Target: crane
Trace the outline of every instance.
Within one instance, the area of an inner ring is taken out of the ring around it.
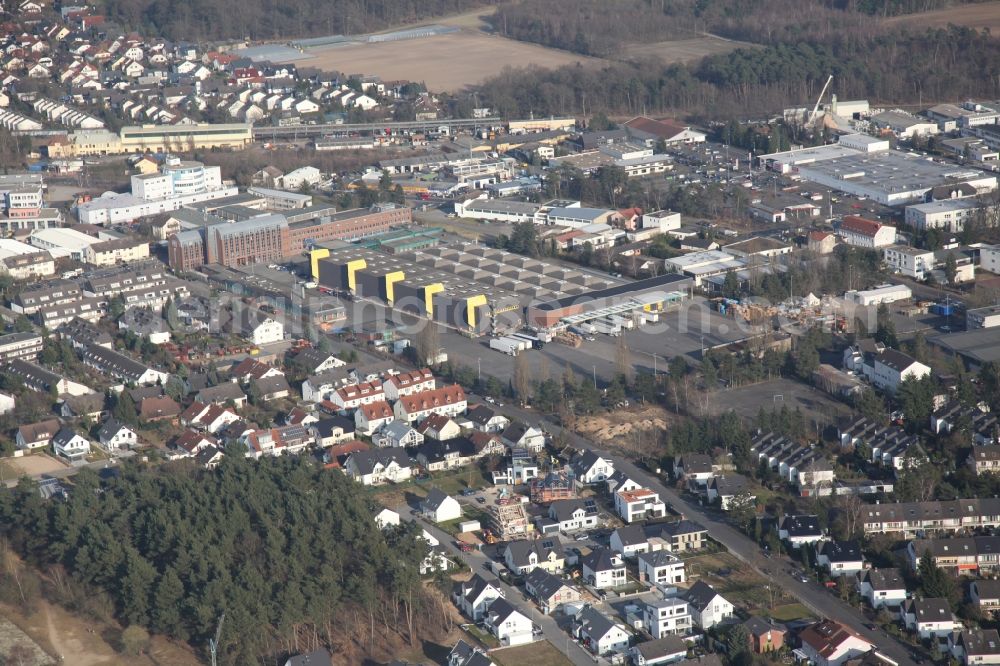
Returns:
[[[209,645],[211,656],[211,660],[212,666],[217,666],[217,651],[221,637],[221,633],[225,617],[225,612],[223,612],[219,620],[214,638],[209,639]]]
[[[810,121],[815,119],[816,115],[822,99],[826,91],[832,80],[833,76],[831,73],[828,78],[822,89],[816,102],[812,110],[810,117]]]

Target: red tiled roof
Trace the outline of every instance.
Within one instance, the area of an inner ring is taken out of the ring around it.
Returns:
[[[411,413],[428,410],[460,402],[466,399],[464,391],[460,385],[452,385],[437,389],[416,393],[409,396],[405,396],[400,399],[406,412]]]
[[[884,226],[879,222],[871,220],[858,216],[848,215],[843,218],[841,225],[841,230],[872,237]]]
[[[394,415],[392,409],[386,401],[379,401],[369,404],[364,404],[358,407],[367,420],[369,421],[392,417]]]

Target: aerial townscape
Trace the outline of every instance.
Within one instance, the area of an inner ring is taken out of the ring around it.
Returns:
[[[0,0],[0,666],[164,666],[655,666],[1000,666],[1000,0],[15,0]]]

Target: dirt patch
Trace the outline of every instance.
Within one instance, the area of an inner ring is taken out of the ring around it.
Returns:
[[[641,409],[631,410],[619,410],[605,414],[580,418],[577,424],[576,429],[580,434],[605,443],[616,443],[621,444],[631,436],[638,434],[645,436],[657,436],[668,428],[670,421],[670,416],[665,409],[654,406],[650,406]]]
[[[19,458],[8,458],[3,461],[19,475],[35,476],[52,473],[64,469],[70,465],[44,454],[35,454]]]
[[[645,44],[640,43],[627,46],[623,54],[626,59],[632,59],[654,57],[659,59],[666,63],[674,63],[695,61],[707,56],[727,53],[739,48],[755,48],[755,45],[708,35],[691,39],[677,40]]]
[[[9,606],[0,606],[0,612],[36,643],[44,651],[57,657],[62,654],[63,663],[84,666],[162,666],[167,664],[178,666],[197,666],[201,663],[187,646],[175,643],[161,636],[154,636],[146,655],[129,658],[119,654],[109,641],[120,632],[120,627],[108,625],[75,615],[54,604],[39,599],[36,611],[26,616],[20,609]]]
[[[574,63],[597,66],[605,61],[545,47],[516,41],[484,33],[474,29],[463,29],[458,32],[410,40],[312,48],[306,51],[307,57],[295,62],[301,66],[316,67],[321,69],[377,75],[387,80],[402,79],[424,82],[431,90],[453,92],[478,83],[497,74],[504,66],[517,67],[537,66],[553,68]]]
[[[17,626],[5,618],[0,618],[0,655],[5,659],[5,663],[19,663],[28,666],[47,666],[55,663],[54,658],[48,654],[29,636]]]
[[[915,28],[940,28],[951,24],[979,29],[987,28],[995,35],[1000,31],[1000,2],[989,2],[914,14],[887,19],[886,24],[900,24]]]

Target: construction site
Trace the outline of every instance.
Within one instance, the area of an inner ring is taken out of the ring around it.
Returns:
[[[533,526],[525,509],[524,502],[527,498],[502,491],[494,503],[488,507],[489,517],[489,529],[484,535],[488,543],[528,538],[533,530]]]

